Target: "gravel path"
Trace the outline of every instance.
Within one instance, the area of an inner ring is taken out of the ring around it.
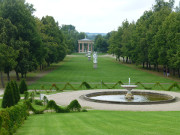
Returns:
[[[109,91],[111,90],[82,90],[82,91],[64,92],[51,95],[47,98],[52,99],[58,104],[61,105],[68,105],[72,100],[77,99],[81,105],[82,107],[86,107],[97,110],[110,110],[127,111],[180,111],[180,93],[175,92],[163,91],[156,91],[144,90],[146,91],[162,93],[171,95],[177,97],[177,101],[172,103],[160,104],[142,105],[128,105],[116,104],[112,104],[98,103],[84,100],[79,97],[82,96],[82,95],[95,92]],[[114,90],[113,88],[113,91],[117,91],[119,90]],[[136,91],[138,91],[137,89]]]

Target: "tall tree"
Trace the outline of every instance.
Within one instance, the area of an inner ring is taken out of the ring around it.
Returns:
[[[16,26],[17,30],[17,33],[15,39],[24,42],[29,42],[29,46],[28,48],[30,55],[26,61],[31,61],[28,71],[32,70],[37,68],[37,59],[35,59],[39,56],[39,52],[41,43],[41,39],[37,32],[35,20],[33,15],[32,15],[35,10],[34,10],[33,6],[27,3],[26,4],[24,0],[7,0],[3,1],[0,1],[0,2],[2,5],[1,10],[0,8],[1,17],[3,17],[5,19],[9,19],[12,23],[12,24]],[[16,70],[17,74],[19,73]],[[17,47],[16,47],[16,48],[20,49]],[[20,63],[20,62],[21,61],[17,62]]]

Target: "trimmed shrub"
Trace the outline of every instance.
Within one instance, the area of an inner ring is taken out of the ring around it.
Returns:
[[[91,85],[86,82],[82,82],[82,84],[78,87],[81,88],[84,86],[88,89],[92,89],[92,87],[90,86]]]
[[[24,99],[27,100],[29,99],[29,92],[25,91],[24,94]]]
[[[43,106],[43,104],[41,100],[34,100],[35,105],[38,105]]]
[[[24,104],[20,104],[13,106],[9,108],[4,109],[0,111],[0,116],[2,124],[0,127],[0,135],[12,135],[16,130],[16,129],[22,125],[25,119],[27,119],[27,117],[29,114],[27,111],[27,106]]]
[[[33,113],[38,114],[43,114],[45,109],[41,110],[37,110],[34,108],[29,100],[26,100],[24,103],[26,104],[29,111],[31,110]]]
[[[174,88],[178,88],[176,89],[180,90],[180,87],[177,82],[174,82],[168,89],[168,91],[170,91]]]
[[[27,85],[24,79],[22,79],[19,86],[19,90],[21,94],[24,94],[25,91],[27,91]]]
[[[57,105],[54,100],[50,100],[48,103],[48,104],[46,108],[47,109],[53,109],[57,112],[55,113],[65,113],[69,112],[69,109],[68,108],[64,108]]]
[[[77,100],[75,100],[71,101],[71,103],[66,107],[71,111],[79,111],[80,113],[81,109],[81,106]]]
[[[35,94],[34,92],[33,92],[30,93],[30,97],[33,103],[34,100]]]
[[[20,94],[17,83],[15,82],[17,81],[11,81],[11,84],[14,95],[15,104],[17,104],[19,102],[20,98]]]
[[[11,85],[11,83],[9,82],[6,87],[3,98],[2,103],[2,108],[10,107],[14,105],[15,103],[14,95]]]
[[[89,112],[85,109],[82,109],[82,112]]]

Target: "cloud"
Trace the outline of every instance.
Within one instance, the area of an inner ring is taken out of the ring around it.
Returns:
[[[63,24],[70,24],[75,25],[78,31],[87,32],[109,32],[113,30],[118,28],[125,19],[128,19],[130,22],[134,20],[135,22],[142,15],[145,10],[149,10],[155,2],[155,0],[25,0],[29,3],[33,4],[35,9],[36,9],[35,16],[42,18],[42,17],[47,15],[52,16],[54,17],[56,21],[58,21],[60,25]],[[176,0],[176,3],[178,3],[178,0]]]

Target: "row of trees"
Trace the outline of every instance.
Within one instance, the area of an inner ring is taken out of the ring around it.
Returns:
[[[166,68],[172,69],[174,75],[177,71],[180,78],[180,11],[178,6],[174,11],[174,0],[169,0],[169,2],[165,2],[164,0],[156,0],[156,4],[149,11],[145,11],[143,15],[138,19],[136,23],[135,22],[129,23],[126,19],[118,29],[118,31],[111,31],[110,36],[108,43],[109,43],[109,53],[115,54],[119,61],[121,56],[124,62],[134,63],[143,65],[143,68],[151,69],[153,64],[155,70],[159,71],[159,65],[163,65]]]
[[[2,74],[4,71],[7,75],[8,80],[10,80],[10,74],[9,76],[10,71],[15,70],[18,81],[20,79],[19,75],[20,73],[22,78],[26,77],[26,73],[36,70],[39,66],[40,70],[47,66],[48,66],[52,63],[62,61],[65,57],[67,53],[72,53],[75,49],[75,42],[78,38],[80,39],[85,33],[78,33],[73,25],[65,26],[60,27],[59,25],[52,16],[46,16],[41,18],[43,19],[36,18],[33,14],[35,10],[31,4],[25,2],[25,0],[0,0],[0,68],[1,82],[4,88],[3,77],[2,79]]]

